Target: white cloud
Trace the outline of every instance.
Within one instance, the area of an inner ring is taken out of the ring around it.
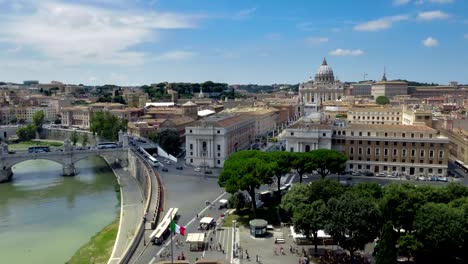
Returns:
[[[356,31],[367,31],[374,32],[384,30],[392,27],[393,23],[406,20],[409,18],[407,15],[397,15],[395,16],[385,17],[359,24],[354,27],[355,32]]]
[[[38,51],[44,56],[57,61],[73,64],[85,63],[108,64],[141,64],[145,56],[144,52],[130,50],[133,46],[147,42],[156,40],[158,36],[158,30],[178,29],[195,27],[196,17],[176,13],[160,12],[134,12],[130,10],[123,11],[96,7],[88,5],[59,3],[46,0],[44,1],[30,1],[31,12],[0,16],[0,41]]]
[[[241,10],[234,15],[234,19],[244,19],[250,17],[255,11],[256,13],[257,8],[255,7],[247,9],[245,9]]]
[[[393,3],[393,5],[398,6],[404,5],[408,4],[411,0],[394,0]]]
[[[420,5],[425,3],[440,4],[449,4],[454,2],[454,0],[416,0],[415,3],[416,4]]]
[[[323,43],[326,43],[330,40],[326,37],[309,37],[305,39],[306,43],[312,45],[319,45]]]
[[[419,12],[417,17],[419,20],[426,21],[438,20],[445,19],[449,18],[449,14],[443,12],[439,10],[434,10],[436,11]]]
[[[198,55],[198,53],[189,51],[179,50],[173,50],[175,51],[171,51],[161,54],[162,55],[156,57],[156,60],[165,61],[181,61],[190,59]]]
[[[363,55],[364,53],[364,51],[360,49],[351,50],[349,49],[343,49],[339,48],[329,52],[330,55],[335,56],[356,56]]]
[[[426,38],[426,39],[422,41],[423,45],[427,47],[435,47],[439,45],[439,41],[436,39],[432,37],[430,37]]]

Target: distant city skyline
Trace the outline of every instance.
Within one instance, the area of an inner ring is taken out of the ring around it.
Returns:
[[[460,10],[468,10],[467,0],[390,0],[322,1],[292,0],[287,2],[260,0],[256,1],[240,0],[197,1],[169,0],[84,0],[77,1],[59,0],[18,0],[10,1],[0,0],[0,81],[20,83],[25,80],[39,80],[42,84],[55,80],[69,83],[95,85],[109,84],[124,85],[140,85],[166,81],[173,82],[197,82],[210,81],[234,84],[249,84],[298,83],[308,80],[326,57],[337,78],[343,81],[380,80],[385,66],[388,79],[405,79],[414,81],[444,84],[454,81],[468,83],[468,22],[467,13]]]

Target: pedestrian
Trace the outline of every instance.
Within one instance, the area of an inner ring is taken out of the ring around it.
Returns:
[[[293,249],[291,245],[290,244],[290,248],[288,249],[290,249],[290,253],[293,253]]]
[[[214,241],[213,240],[212,236],[211,238],[210,236],[210,242]]]

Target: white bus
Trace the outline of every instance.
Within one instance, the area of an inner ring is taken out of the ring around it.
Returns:
[[[151,166],[155,167],[159,167],[160,166],[160,162],[155,158],[153,156],[149,155],[147,159],[148,159],[148,161],[151,165]]]
[[[118,146],[118,144],[114,142],[101,142],[103,143],[98,143],[97,146],[98,149],[108,149],[117,148]]]

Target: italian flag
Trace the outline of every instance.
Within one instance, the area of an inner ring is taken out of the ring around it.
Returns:
[[[170,228],[171,232],[180,234],[180,235],[184,236],[185,234],[185,227],[177,225],[175,222],[171,221]]]

